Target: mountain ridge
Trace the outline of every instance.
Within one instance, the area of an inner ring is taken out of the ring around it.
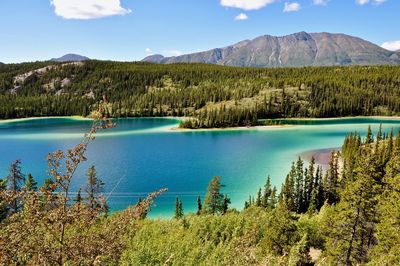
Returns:
[[[308,33],[304,31],[284,36],[263,35],[250,40],[244,40],[232,45],[221,48],[217,48],[201,52],[182,55],[181,56],[167,57],[157,54],[146,57],[141,61],[165,64],[176,63],[204,63],[233,66],[268,67],[289,67],[312,66],[329,66],[336,65],[340,66],[351,65],[396,65],[400,64],[400,53],[387,50],[375,44],[357,37],[348,35],[341,33],[330,33],[326,32],[318,33]]]
[[[57,62],[72,62],[70,61],[79,62],[89,60],[89,58],[88,57],[77,54],[75,54],[69,53],[71,54],[66,54],[58,58],[54,58],[50,59],[50,61]]]

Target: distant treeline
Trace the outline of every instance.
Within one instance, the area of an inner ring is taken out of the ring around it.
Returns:
[[[267,69],[230,67],[200,64],[184,64],[162,65],[147,63],[131,63],[100,61],[88,61],[80,65],[42,62],[0,66],[0,119],[40,116],[59,116],[78,115],[87,116],[95,107],[95,103],[106,97],[109,103],[108,112],[110,116],[118,117],[186,116],[191,118],[181,125],[189,128],[244,126],[258,125],[258,119],[294,117],[330,117],[364,115],[394,115],[400,113],[400,67],[387,66],[279,68]],[[57,65],[45,72],[29,74],[23,81],[14,79],[17,76],[50,65]]]

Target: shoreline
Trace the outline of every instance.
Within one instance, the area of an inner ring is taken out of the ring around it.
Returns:
[[[291,128],[297,126],[301,126],[301,124],[286,124],[277,124],[252,126],[248,127],[244,126],[236,127],[214,128],[200,128],[196,129],[186,128],[180,128],[178,124],[170,127],[168,131],[175,132],[218,131],[240,131],[255,130],[253,131],[262,130],[269,130],[287,128]],[[392,121],[393,120],[400,120],[400,116],[353,116],[351,117],[343,117],[321,118],[290,118],[270,119],[273,120],[302,121],[328,121],[357,119],[372,119]],[[0,120],[0,124],[21,122],[45,119],[71,119],[81,121],[88,120],[92,120],[92,118],[80,116],[54,116],[34,117],[22,118],[6,119]],[[113,118],[111,119],[166,119],[177,120],[178,123],[187,119],[190,119],[190,117],[176,117],[168,116],[166,117],[135,117]],[[266,120],[271,120],[269,119],[261,119],[261,121]]]
[[[0,123],[8,123],[21,122],[34,120],[49,119],[63,119],[84,120],[93,120],[93,119],[89,117],[85,117],[77,115],[73,115],[75,116],[52,116],[34,117],[20,118],[4,119],[0,119]],[[174,120],[189,119],[186,117],[174,117],[168,116],[170,117],[133,117],[113,118],[110,119],[159,119],[161,118],[164,119],[176,119]]]
[[[298,156],[307,161],[311,161],[311,158],[314,157],[316,165],[322,165],[320,166],[327,167],[328,166],[331,159],[331,153],[334,151],[339,151],[341,150],[340,146],[335,148],[327,148],[323,149],[309,150],[298,154]]]
[[[400,121],[400,116],[398,115],[394,116],[345,116],[339,117],[319,118],[310,118],[306,117],[300,118],[288,118],[268,119],[261,119],[264,120],[290,120],[309,121],[324,121],[341,120],[354,119],[358,118],[365,119],[380,119],[395,120],[399,119]]]
[[[34,117],[22,118],[4,119],[0,119],[0,123],[12,123],[28,121],[46,119],[64,119],[83,120],[91,120],[91,118],[89,118],[81,116],[45,116],[43,117]]]

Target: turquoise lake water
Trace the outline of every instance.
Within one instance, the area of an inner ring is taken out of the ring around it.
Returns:
[[[366,118],[351,118],[315,121],[290,120],[291,126],[271,128],[267,130],[252,129],[234,130],[188,131],[174,131],[169,129],[179,124],[178,119],[146,118],[116,120],[118,127],[102,132],[88,150],[89,161],[82,165],[74,182],[72,190],[77,191],[86,180],[85,171],[92,163],[96,166],[99,176],[106,184],[106,192],[116,188],[108,203],[113,210],[119,210],[137,202],[139,197],[143,197],[149,192],[168,187],[168,192],[158,199],[150,214],[153,217],[168,217],[173,214],[176,197],[181,197],[185,213],[194,212],[196,207],[196,198],[200,195],[203,199],[209,181],[214,175],[219,175],[226,186],[224,190],[231,198],[233,207],[241,209],[250,194],[255,195],[259,187],[264,185],[267,174],[271,175],[272,181],[279,189],[293,161],[302,153],[311,150],[334,148],[340,147],[346,134],[357,131],[365,135],[369,124],[376,132],[381,122],[386,133],[392,128],[397,132],[400,128],[400,119]],[[0,122],[0,177],[6,176],[9,164],[16,159],[21,159],[24,173],[31,173],[41,184],[46,177],[47,166],[45,158],[48,153],[60,149],[64,150],[72,147],[79,142],[83,134],[90,126],[91,121],[69,118],[48,118],[16,121]]]

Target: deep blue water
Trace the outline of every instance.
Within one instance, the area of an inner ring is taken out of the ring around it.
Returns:
[[[116,188],[108,203],[113,210],[125,208],[150,192],[162,188],[168,188],[168,192],[158,199],[150,216],[169,216],[174,212],[175,197],[182,197],[185,212],[195,211],[197,196],[204,197],[208,182],[214,175],[219,175],[226,186],[224,190],[232,199],[232,206],[240,209],[250,194],[254,195],[260,186],[264,184],[266,176],[270,174],[274,185],[279,188],[289,170],[291,162],[297,159],[298,155],[309,150],[332,148],[340,147],[346,134],[357,130],[364,135],[370,123],[376,131],[381,122],[386,133],[392,128],[397,132],[400,128],[400,120],[393,119],[361,118],[298,122],[293,122],[291,126],[281,128],[277,127],[266,130],[249,129],[235,130],[183,131],[185,132],[169,130],[180,122],[174,119],[150,118],[116,120],[118,127],[102,132],[88,150],[89,161],[82,165],[74,182],[72,190],[76,191],[85,183],[85,171],[92,163],[96,166],[99,176],[106,184],[106,192]],[[41,183],[47,176],[47,166],[45,158],[48,153],[57,150],[70,148],[79,142],[83,134],[90,126],[91,121],[68,118],[49,118],[6,122],[0,122],[0,177],[6,176],[9,163],[16,159],[22,159],[24,173],[31,173]]]

